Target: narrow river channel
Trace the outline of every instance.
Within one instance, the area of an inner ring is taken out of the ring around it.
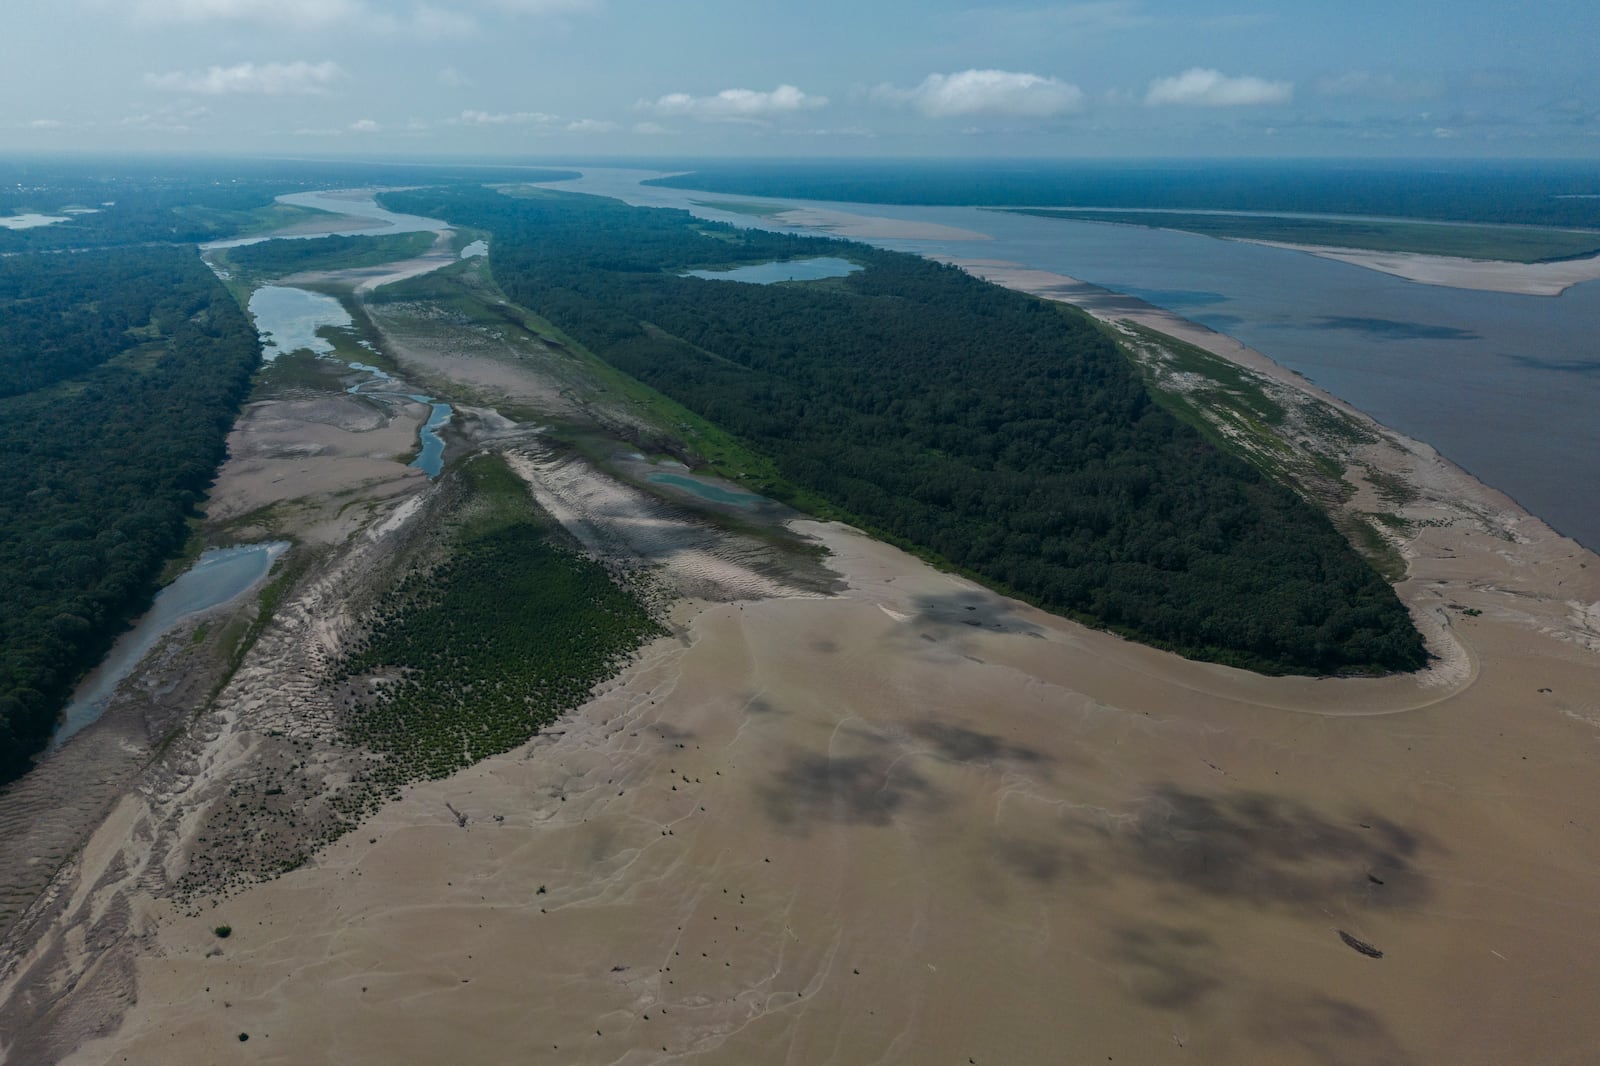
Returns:
[[[208,550],[187,571],[158,593],[151,607],[116,643],[103,661],[78,686],[50,743],[52,752],[101,717],[116,690],[173,627],[196,614],[227,604],[255,587],[268,574],[274,561],[290,546],[284,541]],[[324,358],[335,358],[335,348],[320,331],[353,326],[351,314],[334,297],[293,286],[267,285],[253,291],[248,307],[262,340],[265,362],[302,348]],[[450,229],[444,221],[389,212],[376,204],[371,191],[347,190],[279,196],[279,202],[352,216],[362,223],[323,234],[267,235],[205,245],[205,250],[232,248],[284,236],[308,240],[328,236],[437,232]],[[432,397],[394,389],[391,375],[367,363],[338,360],[352,370],[369,375],[346,390],[385,403],[417,403],[429,405],[431,413],[419,429],[419,456],[410,464],[434,479],[442,470],[445,443],[439,431],[453,415],[451,406]],[[469,248],[474,255],[487,249]]]

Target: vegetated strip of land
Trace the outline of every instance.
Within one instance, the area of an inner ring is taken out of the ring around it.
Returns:
[[[1389,251],[1529,263],[1575,258],[1600,253],[1600,231],[1576,231],[1544,228],[1394,221],[1355,220],[1198,213],[1087,210],[1048,208],[1007,208],[1012,213],[1072,221],[1101,222],[1176,230],[1209,236],[1381,251]]]
[[[409,782],[440,778],[524,743],[562,714],[588,700],[596,684],[615,675],[644,642],[664,632],[632,590],[617,583],[605,567],[577,550],[561,527],[537,506],[525,485],[497,454],[483,452],[447,472],[430,534],[418,541],[388,587],[379,589],[331,677],[339,702],[331,736],[341,770],[333,775],[307,773],[304,766],[242,776],[198,828],[192,863],[177,887],[181,898],[209,895],[238,884],[271,878],[299,865],[318,848],[342,836]]]
[[[696,206],[731,213],[771,219],[793,208],[780,204],[764,204],[745,201],[707,200],[690,200]]]
[[[1326,214],[1600,229],[1600,201],[1591,197],[1600,186],[1600,168],[1592,161],[1388,161],[1360,164],[1311,160],[1092,162],[996,161],[854,161],[784,162],[710,164],[693,172],[649,180],[646,184],[732,195],[861,203],[993,206],[1076,206],[1106,209],[1148,208]]]
[[[554,193],[513,199],[487,190],[455,188],[386,194],[386,204],[493,232],[490,263],[503,290],[608,361],[738,436],[774,462],[782,479],[756,486],[769,494],[804,503],[809,492],[866,527],[928,552],[1051,609],[1187,655],[1273,673],[1381,672],[1416,668],[1426,659],[1422,642],[1393,591],[1315,509],[1154,404],[1135,370],[1085,315],[979,281],[954,268],[861,245],[705,224],[685,212],[631,208],[611,200]],[[687,268],[819,255],[845,255],[867,268],[847,278],[796,285],[756,286],[678,276]]]
[[[385,757],[371,778],[384,785],[445,776],[488,756],[515,748],[562,713],[587,699],[593,686],[614,673],[640,643],[664,632],[630,592],[614,583],[604,566],[577,551],[556,522],[538,508],[525,485],[497,454],[472,456],[460,473],[467,494],[454,517],[443,557],[413,571],[384,599],[338,671],[340,677],[361,679],[345,727],[351,739]]]
[[[135,246],[78,255],[22,254],[0,259],[0,441],[11,467],[0,488],[0,644],[0,783],[20,775],[47,741],[75,681],[103,655],[120,629],[148,604],[163,563],[183,545],[190,513],[224,455],[225,439],[260,357],[257,335],[248,318],[191,247]]]
[[[276,239],[212,253],[221,267],[261,277],[278,277],[303,271],[360,268],[384,264],[418,256],[429,250],[435,242],[435,234],[427,231],[369,236],[329,236],[312,239]]]

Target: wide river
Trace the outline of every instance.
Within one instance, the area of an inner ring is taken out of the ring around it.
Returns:
[[[1303,375],[1378,420],[1428,444],[1585,546],[1600,551],[1600,282],[1580,284],[1558,297],[1524,296],[1430,286],[1301,253],[1176,232],[1097,223],[1062,221],[970,208],[783,201],[791,204],[958,227],[988,235],[989,241],[869,240],[882,247],[928,255],[1005,260],[1062,274],[1136,296],[1233,337]],[[640,185],[653,171],[585,168],[583,178],[551,187],[613,196],[634,204],[675,207],[739,225],[786,229],[767,220],[698,208],[689,201],[759,199]]]

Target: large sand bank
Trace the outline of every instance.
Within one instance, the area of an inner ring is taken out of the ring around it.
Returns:
[[[1301,252],[1382,272],[1424,284],[1467,289],[1530,295],[1557,296],[1575,284],[1600,279],[1600,256],[1551,262],[1524,263],[1399,252],[1384,252],[1270,241],[1245,240],[1252,243]]]
[[[1190,1061],[1299,1063],[1580,1061],[1600,1050],[1600,1025],[1587,995],[1600,977],[1600,844],[1593,833],[1600,717],[1596,558],[1527,521],[1512,541],[1436,526],[1420,534],[1408,594],[1437,596],[1484,613],[1455,620],[1475,667],[1447,683],[1270,679],[1187,661],[1086,630],[995,595],[840,527],[809,524],[850,586],[842,595],[681,606],[679,637],[660,640],[629,673],[546,737],[445,781],[419,786],[310,866],[188,917],[146,900],[135,1002],[117,1032],[82,1048],[71,1062],[397,1062],[704,1063]],[[127,828],[105,829],[90,850],[121,847]],[[1346,946],[1341,931],[1385,952],[1374,960]]]

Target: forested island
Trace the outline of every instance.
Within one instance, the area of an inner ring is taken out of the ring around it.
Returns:
[[[406,259],[423,254],[435,243],[435,234],[427,230],[400,234],[341,236],[333,235],[313,239],[274,239],[227,249],[213,253],[220,265],[252,275],[263,277],[275,277],[303,271],[358,268]]]
[[[957,269],[857,244],[747,230],[703,222],[682,211],[637,209],[599,198],[545,192],[513,197],[479,187],[385,194],[387,206],[491,231],[491,268],[507,294],[616,366],[729,430],[774,461],[782,479],[757,487],[775,497],[827,506],[870,530],[928,553],[1047,608],[1185,655],[1273,673],[1377,673],[1418,668],[1427,658],[1420,638],[1393,591],[1308,503],[1212,445],[1155,404],[1111,340],[1079,313],[978,281]],[[842,280],[761,286],[678,276],[687,269],[817,256],[844,256],[866,268]]]
[[[1168,211],[1113,211],[1047,208],[1007,208],[1015,213],[1067,221],[1098,222],[1178,230],[1207,236],[1360,249],[1533,263],[1583,257],[1600,252],[1600,230],[1583,230],[1389,220]]]
[[[0,532],[6,545],[0,568],[0,784],[21,774],[47,741],[75,681],[103,655],[121,628],[147,605],[162,566],[185,543],[187,519],[223,457],[226,436],[261,355],[255,330],[246,315],[190,246],[136,245],[80,254],[33,253],[0,257],[0,435],[12,469],[0,485]]]

